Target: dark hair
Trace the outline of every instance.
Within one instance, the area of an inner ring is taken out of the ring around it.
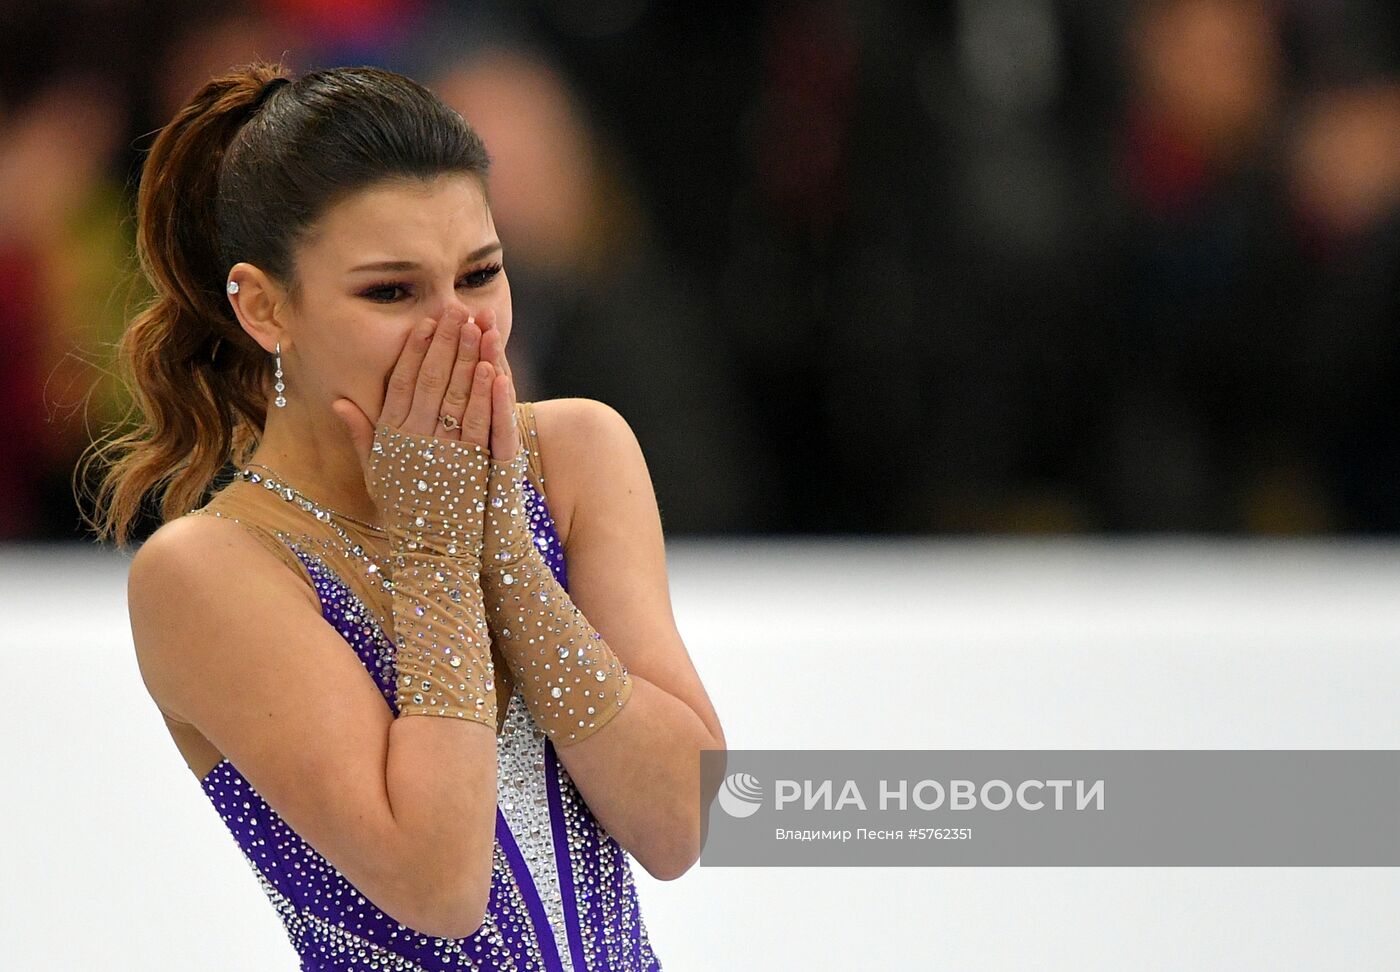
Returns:
[[[282,64],[258,61],[214,79],[200,88],[156,137],[142,171],[137,204],[137,244],[141,267],[156,295],[126,328],[117,347],[118,365],[141,419],[134,430],[91,447],[106,466],[96,493],[96,519],[86,519],[100,537],[125,545],[144,496],[158,488],[162,523],[184,514],[201,498],[225,463],[244,461],[260,438],[266,417],[269,356],[240,326],[224,294],[228,269],[240,260],[256,265],[297,295],[295,246],[329,206],[346,195],[381,180],[465,173],[475,177],[485,195],[490,160],[481,139],[462,117],[427,88],[399,74],[373,67],[345,67],[314,71],[292,80]]]

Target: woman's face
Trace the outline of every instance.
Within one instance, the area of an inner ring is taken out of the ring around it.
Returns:
[[[503,252],[480,186],[472,176],[451,173],[428,182],[388,180],[359,191],[328,209],[296,251],[296,268],[302,291],[296,307],[284,313],[292,356],[302,390],[326,404],[341,396],[352,399],[373,422],[381,411],[389,377],[411,329],[426,317],[440,318],[453,304],[480,318],[483,310],[492,309],[502,337],[508,341],[512,322],[510,289],[502,262]]]

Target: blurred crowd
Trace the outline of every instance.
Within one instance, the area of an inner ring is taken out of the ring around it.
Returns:
[[[73,470],[90,440],[126,420],[131,403],[113,374],[112,347],[146,290],[134,258],[133,204],[141,160],[155,133],[204,79],[254,56],[284,58],[294,69],[376,63],[432,86],[481,132],[493,157],[492,194],[515,306],[511,356],[521,400],[583,395],[610,403],[632,423],[647,457],[668,533],[914,533],[1191,531],[1270,534],[1393,531],[1400,521],[1400,166],[1400,7],[1385,0],[978,0],[938,3],[839,0],[690,4],[622,0],[492,3],[419,0],[56,0],[0,7],[0,498],[0,539],[80,538]]]

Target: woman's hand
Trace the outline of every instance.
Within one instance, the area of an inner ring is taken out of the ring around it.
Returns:
[[[388,383],[385,399],[377,421],[373,421],[350,399],[338,398],[331,408],[348,431],[360,460],[368,487],[370,452],[378,425],[387,425],[398,431],[488,447],[488,436],[493,436],[493,400],[508,395],[513,405],[512,390],[496,391],[494,356],[504,357],[483,336],[480,327],[463,311],[454,305],[438,319],[426,318],[408,334]],[[439,418],[447,414],[458,420],[458,428],[446,429]]]
[[[493,460],[508,461],[521,452],[522,444],[516,422],[516,391],[511,370],[505,356],[504,341],[496,323],[496,312],[489,308],[478,312],[477,321],[482,330],[480,353],[481,360],[492,363],[495,375],[491,392],[492,408],[490,419],[490,450]]]

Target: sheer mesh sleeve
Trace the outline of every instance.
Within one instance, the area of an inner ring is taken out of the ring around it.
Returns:
[[[480,581],[485,502],[489,476],[489,450],[479,445],[399,431],[385,424],[377,428],[369,465],[370,485],[390,533],[394,637],[397,648],[397,699],[399,716],[430,715],[461,718],[484,723],[496,731],[497,708],[490,637]]]
[[[631,696],[633,682],[629,672],[559,584],[532,538],[522,491],[528,459],[523,449],[510,461],[491,459],[485,512],[481,580],[489,627],[533,718],[559,748],[577,743],[596,733],[616,716]]]

